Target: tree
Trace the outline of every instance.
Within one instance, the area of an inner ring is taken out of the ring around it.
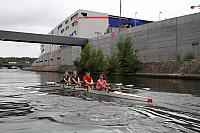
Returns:
[[[118,61],[118,65],[117,72],[121,74],[123,74],[135,72],[139,69],[141,64],[138,58],[136,51],[133,47],[133,41],[131,37],[120,37],[120,38],[117,45],[118,51],[117,55]]]
[[[99,73],[104,71],[105,70],[105,66],[106,62],[102,51],[101,49],[95,49],[97,50],[92,49],[91,45],[87,44],[83,49],[81,53],[81,54],[80,58],[78,58],[74,61],[74,65],[77,66],[78,72],[82,74],[83,74],[88,71],[89,72],[90,72],[94,75],[99,74]]]
[[[99,74],[99,73],[104,71],[105,69],[105,63],[106,65],[105,59],[103,53],[101,49],[97,49],[92,51],[89,59],[86,64],[87,67],[92,74],[95,75]]]
[[[0,66],[3,66],[4,64],[8,64],[8,63],[7,59],[0,57]]]
[[[91,53],[91,49],[92,49],[90,45],[88,43],[83,49],[81,52],[80,58],[78,58],[74,61],[74,65],[77,66],[77,69],[80,74],[84,74],[84,72],[88,71],[88,69],[86,65],[86,64],[90,57]]]
[[[117,71],[118,62],[117,58],[117,54],[115,53],[114,53],[109,57],[107,55],[107,59],[106,72],[108,74],[115,74]]]
[[[119,40],[118,45],[117,43],[118,50],[116,54],[115,53],[109,57],[108,56],[106,61],[105,58],[101,49],[95,49],[97,50],[92,49],[91,45],[87,44],[83,49],[81,53],[80,58],[78,58],[74,61],[74,65],[77,66],[78,71],[80,74],[84,74],[87,71],[91,72],[94,75],[96,75],[100,73],[100,72],[104,72],[106,69],[107,74],[113,74],[118,73],[122,75],[126,74],[127,73],[131,73],[135,72],[139,69],[141,64],[138,58],[136,51],[133,47],[133,42],[132,38],[128,37],[121,37]]]

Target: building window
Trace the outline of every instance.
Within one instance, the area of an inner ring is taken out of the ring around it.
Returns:
[[[66,29],[67,31],[69,28],[69,26],[67,26]]]
[[[71,21],[78,17],[78,13],[76,14],[71,17]]]
[[[81,13],[81,14],[85,19],[87,17],[87,13]]]
[[[62,28],[62,24],[58,26],[58,29],[61,29]]]
[[[77,35],[76,30],[70,34],[69,37],[73,37],[73,36]]]
[[[66,19],[65,24],[68,24],[69,20],[67,20]]]
[[[62,29],[61,32],[62,34],[64,31],[64,29]]]
[[[71,35],[71,36],[75,36],[76,35],[76,31],[74,31]]]
[[[72,27],[76,26],[77,24],[78,26],[78,21],[76,21],[72,23]]]

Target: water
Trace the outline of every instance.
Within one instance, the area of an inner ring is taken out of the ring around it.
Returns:
[[[31,88],[26,86],[38,85],[47,81],[58,81],[63,75],[56,73],[39,73],[16,70],[4,70],[0,69],[0,133],[46,133],[44,132],[53,133],[95,133],[142,133],[171,132],[176,133],[185,132],[195,133],[200,132],[200,80],[179,80],[152,78],[130,77],[109,77],[108,82],[122,82],[125,84],[133,84],[134,87],[131,92],[142,96],[153,97],[153,104],[135,103],[131,105],[122,104],[118,104],[114,102],[98,101],[85,100],[85,99],[73,97],[50,94],[40,90],[43,88]]]

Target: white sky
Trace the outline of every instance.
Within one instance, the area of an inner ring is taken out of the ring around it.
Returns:
[[[26,32],[47,34],[51,30],[59,23],[78,9],[82,9],[94,11],[107,13],[111,15],[119,15],[119,0],[0,0],[0,30],[10,30],[22,32]],[[158,21],[159,17],[159,12],[163,12],[160,15],[161,20],[180,16],[195,13],[200,11],[199,7],[193,10],[189,9],[192,5],[196,5],[200,4],[200,0],[122,0],[122,16],[127,17],[135,17],[135,12],[137,12],[136,18],[141,19],[147,20]],[[0,41],[0,57],[8,57],[12,56],[17,57],[38,57],[40,53],[40,45],[38,44],[21,43],[11,42],[6,42]]]

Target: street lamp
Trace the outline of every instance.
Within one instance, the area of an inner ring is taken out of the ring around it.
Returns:
[[[159,22],[160,20],[160,14],[163,12],[159,12]]]
[[[135,12],[135,27],[136,25],[136,18],[137,12]]]

